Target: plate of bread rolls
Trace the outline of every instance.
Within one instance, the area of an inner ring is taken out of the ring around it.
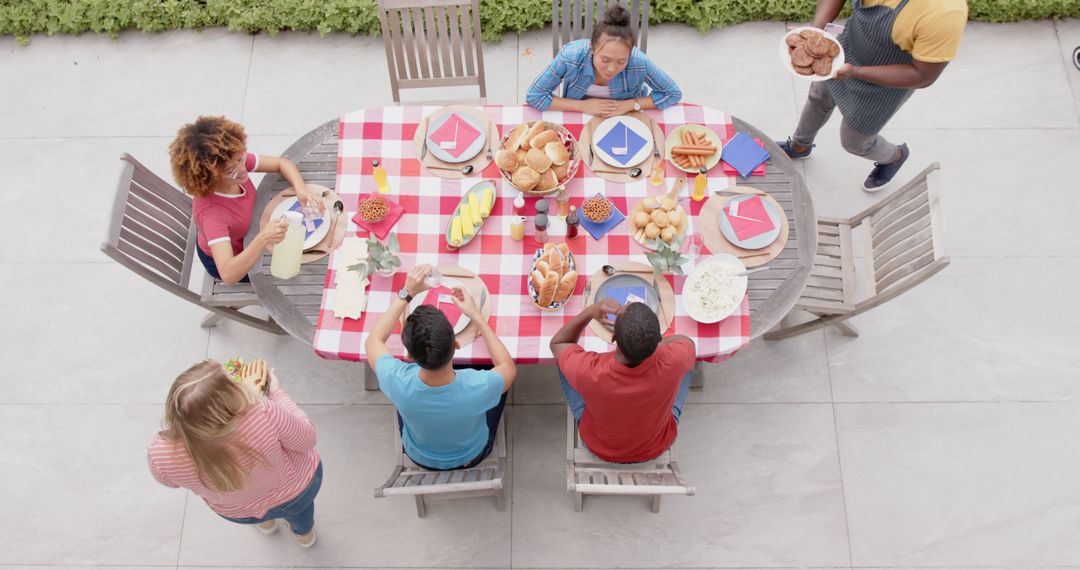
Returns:
[[[698,173],[702,167],[710,170],[720,162],[722,146],[720,137],[712,130],[702,125],[682,125],[670,133],[666,142],[667,154],[667,160],[683,171],[690,173]]]
[[[570,132],[560,125],[542,121],[521,124],[504,136],[494,157],[496,163],[505,178],[514,188],[527,194],[542,195],[554,192],[575,175],[580,163],[576,140]]]
[[[567,245],[563,243],[558,245],[548,244],[543,248],[536,251],[528,281],[528,289],[531,300],[541,310],[552,311],[561,309],[571,298],[576,287],[578,277],[574,258]]]

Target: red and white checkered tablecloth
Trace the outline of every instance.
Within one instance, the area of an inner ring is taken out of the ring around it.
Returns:
[[[509,236],[509,221],[516,192],[501,176],[494,162],[477,176],[459,180],[440,178],[423,170],[414,152],[413,137],[423,118],[439,107],[388,107],[363,110],[343,115],[339,127],[338,173],[336,189],[349,212],[355,212],[359,197],[376,191],[370,161],[379,159],[389,175],[390,197],[407,211],[393,229],[400,242],[404,269],[423,263],[460,266],[477,273],[487,286],[492,307],[490,324],[518,363],[553,363],[548,344],[552,336],[582,308],[581,294],[589,276],[611,260],[629,260],[647,263],[643,248],[630,237],[625,221],[597,242],[582,229],[578,238],[569,241],[580,276],[573,300],[559,312],[540,311],[528,299],[527,278],[536,247],[529,219],[525,241],[512,241]],[[363,361],[366,336],[404,283],[404,272],[388,278],[372,274],[366,311],[360,319],[336,318],[332,309],[335,296],[335,271],[340,270],[336,253],[330,257],[314,342],[315,352],[323,358]],[[678,297],[674,325],[664,334],[683,334],[695,340],[699,359],[721,361],[748,344],[750,332],[749,304],[746,298],[736,314],[716,324],[701,324],[688,317],[679,297],[685,277],[666,275]],[[495,180],[498,193],[491,215],[472,242],[456,251],[448,250],[444,231],[464,192],[484,178]],[[624,214],[640,198],[662,193],[645,179],[627,185],[603,180],[582,166],[567,186],[573,204],[580,206],[584,198],[603,191]],[[578,138],[589,116],[576,112],[540,112],[528,106],[481,106],[482,111],[498,126],[501,135],[523,122],[539,119],[563,125]],[[663,111],[646,111],[668,134],[683,124],[705,124],[727,141],[735,133],[729,114],[702,106],[681,104]],[[490,356],[481,338],[457,351],[455,363],[490,363]],[[710,191],[735,186],[735,179],[716,168],[709,173]],[[602,352],[615,348],[586,329],[581,339],[586,350]],[[665,175],[668,189],[684,173],[667,163]],[[405,351],[396,333],[387,343],[393,355],[404,356]],[[367,236],[366,232],[350,221],[346,235]],[[702,203],[689,202],[691,213],[696,215]],[[526,211],[532,212],[535,198],[527,199]],[[563,236],[550,236],[549,241],[563,242]]]

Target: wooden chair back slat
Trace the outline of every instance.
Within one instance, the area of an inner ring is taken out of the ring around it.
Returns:
[[[394,102],[400,102],[400,90],[410,88],[422,88],[464,85],[478,85],[482,101],[487,98],[482,51],[482,36],[480,31],[478,0],[378,0],[380,23],[382,28]]]
[[[146,243],[137,236],[133,235],[126,228],[121,230],[120,240],[114,246],[116,250],[124,255],[132,261],[156,271],[173,285],[179,287],[181,272],[175,264],[164,259],[162,255],[152,253],[153,246]]]
[[[553,0],[552,7],[553,47],[553,56],[567,43],[580,39],[591,38],[596,22],[602,18],[607,9],[615,0]],[[635,34],[637,48],[643,52],[647,52],[647,39],[650,4],[649,0],[624,0],[620,3],[630,11],[630,25]]]
[[[153,209],[140,208],[147,203],[138,204],[139,200],[132,193],[132,198],[124,214],[125,218],[123,225],[127,226],[133,223],[138,224],[167,242],[171,246],[181,252],[186,249],[188,228],[178,228],[174,225],[164,220],[162,216],[155,217]]]

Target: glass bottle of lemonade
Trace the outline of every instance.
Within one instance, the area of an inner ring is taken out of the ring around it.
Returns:
[[[283,241],[275,245],[273,249],[271,263],[271,275],[278,278],[287,279],[294,277],[299,273],[304,242],[306,234],[303,224],[303,216],[300,212],[288,211],[284,216],[288,224],[288,228]]]
[[[698,202],[705,198],[708,182],[706,174],[707,170],[705,167],[702,167],[699,173],[694,180],[693,192],[691,198],[693,201]]]
[[[378,159],[372,161],[373,171],[373,177],[375,181],[378,192],[384,194],[389,193],[390,189],[386,170],[381,165]]]

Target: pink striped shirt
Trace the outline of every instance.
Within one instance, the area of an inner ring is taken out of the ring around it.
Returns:
[[[199,478],[193,461],[184,449],[182,442],[172,442],[158,435],[148,445],[148,463],[153,477],[165,486],[189,489],[204,500],[210,508],[221,515],[232,518],[262,518],[269,509],[295,499],[310,483],[321,458],[315,448],[316,432],[314,425],[283,390],[272,390],[270,397],[251,406],[240,420],[233,437],[237,437],[260,456],[262,460],[240,458],[240,464],[248,476],[244,488],[234,492],[220,492],[206,486]]]

